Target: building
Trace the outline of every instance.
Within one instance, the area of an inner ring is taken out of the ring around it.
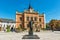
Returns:
[[[29,6],[28,10],[24,10],[24,11],[25,12],[21,13],[17,11],[16,12],[16,28],[21,27],[26,28],[24,29],[28,29],[29,28],[29,24],[28,24],[30,20],[33,20],[34,21],[33,28],[35,31],[38,27],[38,29],[45,28],[45,24],[44,17],[45,19],[44,14],[41,14],[35,11],[34,10],[29,4]]]
[[[10,28],[13,27],[15,28],[16,25],[14,20],[10,19],[8,19],[0,18],[0,31],[4,31],[2,30],[6,29],[7,26],[10,26]]]

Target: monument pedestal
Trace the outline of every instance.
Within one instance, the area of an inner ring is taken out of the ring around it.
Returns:
[[[36,35],[24,35],[22,39],[41,39]]]
[[[30,26],[29,35],[24,35],[22,39],[40,39],[37,35],[33,35],[33,30],[32,26],[33,22],[31,21],[29,22]]]
[[[29,35],[24,35],[22,39],[40,39],[37,35],[33,35],[33,31],[29,31]]]

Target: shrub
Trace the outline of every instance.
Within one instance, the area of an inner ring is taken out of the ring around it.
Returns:
[[[10,33],[10,26],[7,25],[7,29],[6,27],[8,33],[9,31]]]
[[[7,32],[10,32],[10,29],[7,29]]]
[[[21,28],[19,25],[19,27],[14,30],[17,32],[17,33],[23,30]]]

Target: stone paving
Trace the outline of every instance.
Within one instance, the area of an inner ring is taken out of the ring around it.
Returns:
[[[39,39],[22,39],[23,36],[27,34],[29,33],[27,32],[19,32],[21,33],[9,32],[10,33],[6,32],[0,32],[0,40],[60,40],[60,31],[53,31],[55,32],[49,31],[43,31],[39,32],[34,32],[34,36],[36,34],[37,35],[41,38]]]

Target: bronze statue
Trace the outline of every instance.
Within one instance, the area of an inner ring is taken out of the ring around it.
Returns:
[[[30,27],[29,34],[28,35],[24,35],[22,39],[40,39],[37,35],[33,35],[33,26],[34,22],[32,21],[30,21],[29,24],[29,29]]]
[[[33,35],[33,21],[30,21],[29,24],[29,29],[30,27],[29,34],[29,35]]]

